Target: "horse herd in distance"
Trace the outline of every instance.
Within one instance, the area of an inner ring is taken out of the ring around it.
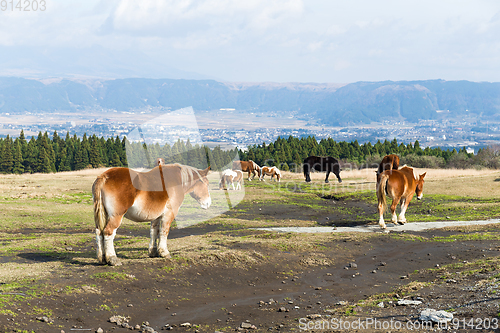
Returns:
[[[167,239],[172,222],[177,215],[186,194],[191,195],[203,209],[208,209],[211,204],[208,176],[210,168],[200,169],[180,164],[165,164],[164,159],[158,158],[153,169],[147,172],[140,172],[123,168],[112,168],[99,175],[92,186],[97,256],[99,263],[115,266],[121,264],[116,255],[113,243],[118,228],[124,216],[136,222],[151,221],[150,232],[151,237],[148,251],[150,257],[171,257],[167,248]],[[395,225],[406,223],[405,212],[415,192],[419,201],[422,197],[425,173],[415,178],[412,168],[405,166],[399,169],[399,156],[392,154],[383,158],[376,172],[379,221],[379,226],[387,232],[383,216],[387,206],[387,197],[392,199],[391,209],[392,221]],[[248,180],[253,180],[257,174],[261,181],[266,174],[279,182],[281,178],[281,171],[275,167],[260,166],[251,161],[234,161],[231,169],[224,170],[221,174],[219,189],[227,190],[229,185],[235,190],[241,189],[244,171],[248,173]],[[310,156],[304,160],[303,169],[306,182],[311,182],[310,174],[312,170],[326,172],[325,183],[329,182],[328,178],[330,173],[335,174],[339,182],[343,182],[340,176],[341,169],[338,160],[332,157]],[[402,207],[398,218],[396,208],[399,202]]]

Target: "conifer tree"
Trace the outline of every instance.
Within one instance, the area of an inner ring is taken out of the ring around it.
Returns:
[[[16,140],[15,143],[15,150],[13,162],[13,167],[12,172],[18,174],[20,174],[24,172],[23,160],[22,155],[20,140]]]
[[[46,173],[50,173],[52,172],[51,163],[47,153],[46,152],[45,148],[43,146],[39,148],[39,153],[37,161],[37,167],[35,171],[35,172]]]
[[[5,140],[3,140],[3,144],[1,150],[1,154],[0,171],[4,173],[11,173],[14,164],[14,160],[12,152],[12,144],[9,136],[8,134]]]

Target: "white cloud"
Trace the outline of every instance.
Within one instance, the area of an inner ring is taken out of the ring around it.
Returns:
[[[53,63],[65,63],[68,68],[74,63],[74,54],[98,54],[93,57],[81,57],[78,64],[84,67],[94,66],[92,62],[101,61],[101,67],[106,68],[120,63],[123,68],[127,63],[145,76],[150,76],[152,72],[141,67],[144,62],[167,63],[180,70],[197,72],[209,76],[235,81],[295,81],[348,82],[364,80],[444,78],[498,81],[500,76],[500,55],[500,2],[489,0],[432,0],[358,0],[342,1],[320,0],[124,0],[94,0],[76,1],[50,0],[46,12],[30,13],[2,12],[0,23],[0,48],[12,53],[0,55],[0,59],[9,59],[9,66],[14,66],[16,58],[22,58],[24,66],[37,61],[37,53],[45,54]],[[10,70],[4,62],[0,67],[1,73]]]

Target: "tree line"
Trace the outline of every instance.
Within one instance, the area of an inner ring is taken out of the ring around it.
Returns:
[[[300,172],[303,161],[306,157],[313,155],[320,156],[331,156],[339,159],[341,164],[354,168],[372,168],[377,166],[385,155],[396,154],[400,156],[402,165],[404,164],[424,168],[471,168],[475,167],[500,168],[500,147],[491,147],[480,149],[476,155],[467,152],[466,148],[447,150],[439,147],[433,148],[427,147],[423,149],[417,139],[414,143],[405,144],[396,140],[379,141],[375,144],[369,143],[359,144],[357,140],[349,142],[342,141],[338,142],[331,138],[318,140],[313,136],[299,138],[291,136],[287,138],[279,137],[276,141],[252,146],[246,152],[240,151],[240,157],[244,160],[253,160],[260,165],[276,166],[282,170]]]
[[[189,141],[185,142],[179,140],[171,146],[166,143],[163,147],[158,144],[151,145],[135,142],[130,142],[124,137],[108,138],[83,135],[82,139],[75,135],[71,136],[68,132],[63,138],[55,131],[51,138],[48,133],[39,132],[38,137],[32,136],[28,141],[22,129],[20,135],[14,139],[9,136],[0,139],[0,173],[45,173],[80,170],[89,168],[129,166],[134,167],[153,167],[156,159],[160,157],[164,159],[166,163],[181,163],[205,169],[209,164],[212,170],[219,170],[231,164],[234,157],[237,153],[237,149],[226,151],[217,146],[213,149],[200,145],[192,145]]]
[[[253,160],[260,165],[276,166],[282,170],[300,172],[304,158],[311,155],[336,157],[344,166],[348,163],[351,168],[375,167],[386,154],[399,154],[402,163],[416,167],[435,168],[460,168],[483,167],[500,169],[500,147],[494,146],[479,150],[476,155],[467,152],[466,148],[449,150],[427,147],[422,149],[418,141],[409,144],[400,143],[396,140],[361,144],[356,140],[349,142],[338,142],[330,138],[318,140],[313,136],[299,138],[291,136],[287,138],[280,137],[274,142],[250,146],[248,150],[222,150],[220,146],[211,149],[205,146],[179,140],[172,145],[147,144],[128,141],[126,137],[105,138],[85,135],[81,138],[67,133],[65,137],[60,137],[56,131],[50,137],[48,133],[39,133],[37,137],[33,136],[27,140],[23,131],[14,139],[9,136],[0,139],[0,173],[44,173],[79,170],[89,168],[129,166],[134,168],[143,167],[152,168],[157,158],[163,158],[166,163],[178,163],[190,165],[199,168],[210,166],[213,171],[231,167],[231,163],[238,155],[241,160]]]

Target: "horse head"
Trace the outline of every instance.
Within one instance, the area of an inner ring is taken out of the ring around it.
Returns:
[[[426,174],[425,172],[424,174],[420,175],[418,180],[417,183],[416,190],[415,192],[417,196],[417,200],[421,200],[423,196],[423,192],[424,178]]]
[[[200,204],[201,208],[206,209],[210,208],[211,202],[211,198],[209,188],[209,182],[207,176],[210,169],[210,165],[207,169],[201,170],[195,169],[197,172],[193,174],[193,184],[188,193]]]

